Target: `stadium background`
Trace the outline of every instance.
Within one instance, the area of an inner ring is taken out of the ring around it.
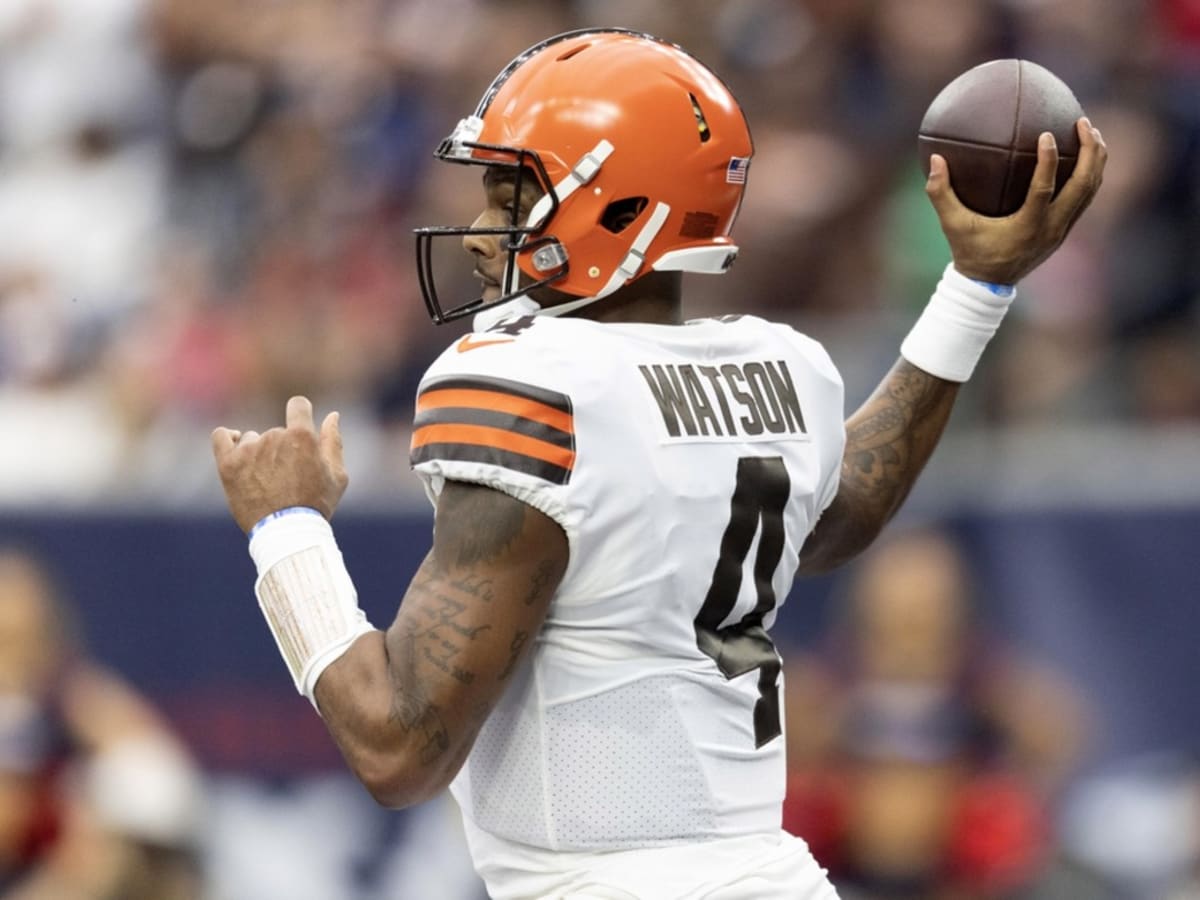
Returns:
[[[914,137],[923,107],[950,77],[985,58],[1020,55],[1042,63],[1070,82],[1111,148],[1105,187],[1074,235],[1031,279],[959,406],[949,434],[903,515],[908,522],[941,522],[963,541],[977,578],[986,626],[1022,652],[1053,662],[1090,703],[1094,724],[1088,748],[1057,810],[1056,840],[1088,863],[1098,838],[1077,810],[1104,810],[1110,876],[1151,897],[1200,861],[1200,812],[1181,819],[1159,788],[1194,790],[1200,719],[1196,709],[1200,498],[1200,6],[1192,0],[699,0],[695,2],[414,0],[210,0],[8,0],[0,10],[0,539],[30,547],[50,563],[80,612],[90,650],[157,701],[194,750],[212,786],[206,858],[214,898],[450,896],[451,870],[414,814],[382,814],[340,772],[335,752],[304,700],[297,698],[255,608],[242,536],[225,515],[207,444],[212,426],[269,427],[295,391],[342,412],[352,484],[338,518],[339,537],[373,622],[385,624],[429,538],[430,513],[405,462],[413,389],[423,367],[462,330],[428,324],[412,272],[411,226],[470,221],[478,198],[433,165],[432,149],[513,53],[554,32],[597,23],[642,28],[682,43],[726,78],[748,113],[757,148],[737,234],[743,254],[729,276],[689,281],[694,312],[754,312],[787,320],[826,343],[843,372],[851,406],[875,385],[949,255],[921,191]],[[775,629],[785,645],[807,647],[829,626],[845,575],[798,584]],[[414,887],[420,877],[441,879],[435,894]],[[1173,853],[1151,836],[1171,833]]]

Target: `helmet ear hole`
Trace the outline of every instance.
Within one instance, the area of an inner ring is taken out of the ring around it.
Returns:
[[[615,234],[620,233],[635,221],[648,204],[648,197],[627,197],[610,203],[605,209],[600,221],[601,226]]]
[[[699,137],[701,143],[706,143],[711,139],[712,134],[705,115],[695,94],[689,92],[688,96],[691,102],[692,109],[697,125]]]

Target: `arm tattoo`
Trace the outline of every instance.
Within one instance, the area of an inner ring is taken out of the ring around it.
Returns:
[[[541,598],[547,586],[554,577],[556,568],[554,562],[549,559],[545,559],[538,566],[531,580],[529,589],[524,602],[526,606],[531,606]]]
[[[492,684],[490,672],[476,672],[470,646],[501,625],[501,619],[481,618],[495,600],[497,587],[484,564],[496,564],[525,528],[525,504],[486,488],[448,482],[439,503],[434,549],[410,584],[398,622],[388,633],[392,703],[390,718],[419,745],[419,758],[424,765],[445,764],[448,752],[457,744],[451,730],[479,728],[490,705],[481,702],[478,713],[440,708],[430,685],[448,677],[461,685]],[[535,567],[524,601],[527,606],[542,598],[554,578],[556,567],[548,558]],[[518,629],[509,643],[507,661],[497,680],[504,683],[514,672],[531,634]]]
[[[509,652],[509,659],[504,669],[497,678],[502,682],[507,680],[515,670],[522,651],[529,637],[529,631],[517,630],[510,643]]]
[[[440,590],[436,580],[425,572],[419,572],[411,585],[406,602],[412,604],[418,615],[418,621],[408,624],[397,639],[399,646],[393,648],[392,686],[393,702],[391,718],[407,732],[422,731],[425,740],[420,755],[422,762],[432,763],[446,751],[449,745],[449,734],[439,709],[425,689],[418,663],[445,674],[465,685],[473,683],[478,675],[457,664],[458,658],[468,644],[492,626],[467,626],[461,621],[471,597],[490,602],[492,598],[491,581],[467,575],[450,582],[451,586],[464,596],[460,599]]]
[[[449,732],[442,718],[440,710],[432,701],[417,672],[417,637],[409,632],[397,641],[400,645],[390,654],[393,661],[391,673],[393,699],[390,718],[406,734],[417,732],[420,736],[419,758],[422,764],[429,765],[440,759],[450,746]]]
[[[437,547],[452,549],[453,557],[446,562],[459,566],[467,566],[495,558],[507,548],[521,531],[525,517],[525,505],[519,502],[497,503],[492,490],[473,486],[468,487],[447,483],[439,503],[439,512],[435,526]],[[478,527],[481,520],[489,523],[487,528]]]
[[[530,606],[544,598],[545,593],[555,576],[556,566],[552,559],[543,559],[536,568],[530,580],[529,588],[524,601],[525,606]],[[498,679],[503,682],[509,678],[515,669],[519,660],[523,649],[530,635],[528,631],[519,630],[515,633],[510,645],[510,657],[504,669]]]
[[[804,563],[811,572],[830,569],[866,548],[904,501],[942,435],[960,385],[937,378],[903,360],[897,363],[869,399],[846,421],[846,442],[838,494],[803,548]]]
[[[847,441],[842,470],[843,483],[862,496],[877,514],[889,517],[905,498],[940,437],[956,394],[950,384],[905,362],[901,362],[889,375],[874,394],[847,424]]]

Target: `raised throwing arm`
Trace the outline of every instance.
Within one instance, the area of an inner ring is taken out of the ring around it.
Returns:
[[[1049,133],[1039,141],[1038,162],[1024,205],[1010,217],[988,218],[965,208],[952,191],[945,159],[934,154],[926,189],[950,246],[953,260],[929,305],[901,347],[901,357],[863,406],[848,418],[839,492],[802,548],[800,571],[811,574],[828,571],[865,549],[899,508],[940,440],[961,383],[966,381],[1016,293],[1013,286],[1058,248],[1099,189],[1108,152],[1101,136],[1086,118],[1076,123],[1082,144],[1073,175],[1054,198],[1057,151]]]

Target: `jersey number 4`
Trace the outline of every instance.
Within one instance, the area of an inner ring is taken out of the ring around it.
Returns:
[[[754,707],[755,747],[761,747],[781,734],[778,682],[781,666],[779,656],[762,623],[766,614],[775,608],[777,601],[772,581],[784,550],[784,511],[790,495],[790,478],[781,457],[743,457],[738,460],[736,483],[731,502],[731,516],[722,538],[720,551],[707,596],[694,622],[698,649],[713,660],[727,680],[758,669],[758,698]],[[761,521],[761,532],[753,567],[757,602],[753,609],[738,622],[720,626],[733,610],[740,591],[747,558]]]

